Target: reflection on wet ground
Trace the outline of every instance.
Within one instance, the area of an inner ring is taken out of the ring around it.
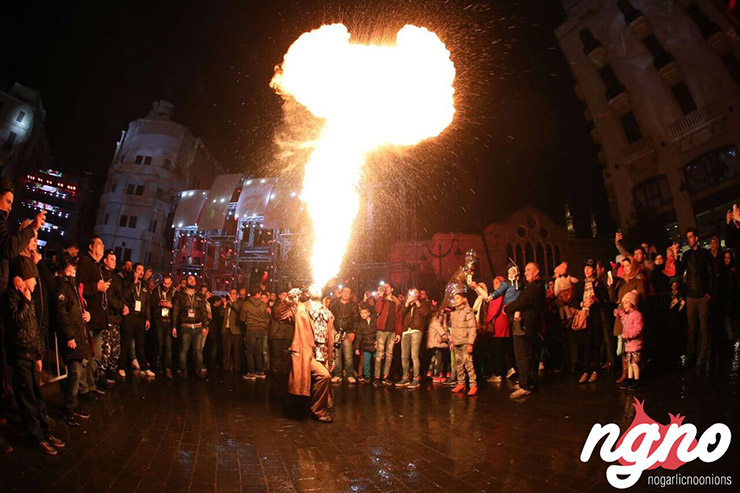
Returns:
[[[86,404],[93,416],[79,428],[70,430],[59,420],[55,431],[69,446],[53,459],[17,443],[15,452],[0,459],[0,491],[301,491],[308,490],[325,491],[602,491],[610,489],[605,478],[606,464],[595,454],[586,465],[579,460],[580,451],[593,424],[615,422],[625,431],[634,416],[631,394],[618,391],[610,375],[593,384],[579,386],[571,376],[543,375],[541,389],[521,402],[511,402],[507,397],[513,386],[510,382],[485,386],[476,398],[451,394],[449,387],[427,384],[415,391],[386,388],[376,389],[368,385],[336,386],[335,423],[328,425],[297,417],[296,404],[286,393],[285,380],[245,382],[236,375],[228,374],[199,381],[133,379],[112,389],[96,402]],[[695,372],[677,369],[652,378],[634,394],[645,401],[645,411],[658,422],[668,423],[668,413],[680,413],[701,432],[715,422],[725,422],[737,436],[722,460],[709,464],[694,462],[679,469],[680,474],[735,474],[734,483],[740,482],[737,465],[740,458],[738,361],[716,377],[698,376]],[[637,486],[645,490],[649,474],[672,475],[673,471],[646,471]]]

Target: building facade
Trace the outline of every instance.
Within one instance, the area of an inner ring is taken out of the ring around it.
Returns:
[[[674,239],[689,226],[696,226],[703,236],[716,233],[724,223],[725,212],[738,195],[740,180],[740,113],[740,41],[735,29],[736,19],[726,2],[705,0],[647,1],[562,0],[568,18],[554,33],[577,81],[574,93],[586,106],[584,116],[591,126],[591,136],[598,149],[598,160],[601,165],[614,219],[625,228],[641,214],[651,213]]]
[[[44,127],[44,122],[46,115],[39,92],[16,83],[9,85],[0,80],[0,177],[9,178],[18,186],[27,172],[32,169],[44,169],[49,167],[51,160],[51,153]]]
[[[16,189],[16,197],[12,215],[20,219],[34,217],[39,211],[46,211],[46,222],[44,228],[39,231],[39,246],[43,249],[56,251],[64,247],[68,240],[77,240],[82,232],[81,223],[86,209],[89,205],[89,174],[80,176],[64,173],[50,169],[41,170],[28,172],[22,180],[20,188]]]
[[[164,101],[154,102],[152,111],[146,116],[130,123],[127,131],[123,131],[110,166],[106,183],[102,192],[95,231],[102,239],[107,248],[115,249],[120,260],[131,260],[149,265],[158,270],[168,270],[171,266],[172,218],[181,190],[209,188],[219,171],[218,164],[201,140],[193,136],[187,128],[171,120],[173,105]]]

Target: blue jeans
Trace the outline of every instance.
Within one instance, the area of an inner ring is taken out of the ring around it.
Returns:
[[[372,363],[376,356],[376,352],[363,351],[363,376],[368,379],[371,378],[371,367]]]
[[[335,360],[336,362],[334,370],[334,377],[342,377],[343,370],[348,377],[356,377],[357,375],[354,369],[353,355],[354,351],[353,344],[350,340],[349,334],[346,334],[341,346],[335,353]]]
[[[402,333],[401,346],[402,344],[402,379],[408,378],[412,361],[413,363],[413,379],[418,381],[420,372],[420,350],[422,335],[420,331],[411,331]]]
[[[187,372],[187,356],[191,348],[194,356],[195,370],[197,372],[201,371],[203,359],[202,328],[191,328],[181,327],[178,331],[178,336],[180,340],[179,369],[184,372]]]
[[[83,360],[72,360],[66,362],[68,372],[67,379],[67,385],[65,401],[65,409],[70,412],[78,408],[78,394],[83,371]]]
[[[382,377],[385,378],[389,377],[393,355],[393,350],[395,343],[395,333],[392,331],[377,331],[376,335],[377,339],[377,346],[375,364],[375,371],[374,378],[378,379]],[[381,375],[381,363],[385,355],[384,371]]]

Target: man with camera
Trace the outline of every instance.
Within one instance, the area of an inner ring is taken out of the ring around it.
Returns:
[[[420,387],[420,351],[422,335],[426,327],[427,320],[429,315],[429,307],[419,299],[419,289],[411,289],[408,293],[401,315],[403,333],[401,338],[402,356],[402,365],[403,371],[401,380],[394,385],[397,387],[407,387],[412,390]],[[413,377],[409,381],[410,366],[413,361]]]

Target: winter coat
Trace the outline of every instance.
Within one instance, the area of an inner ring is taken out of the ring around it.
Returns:
[[[476,338],[477,326],[475,315],[470,306],[465,305],[456,309],[450,313],[450,339],[453,345],[474,344]]]
[[[623,296],[633,290],[637,290],[638,294],[638,301],[637,308],[638,310],[643,307],[647,297],[647,293],[643,279],[639,275],[628,281],[621,278],[617,280],[616,285],[613,285],[608,288],[609,295],[612,303],[615,303],[621,306]],[[623,328],[622,322],[620,317],[615,317],[615,322],[613,334],[615,336],[622,336]]]
[[[644,322],[642,314],[637,309],[633,309],[628,313],[621,314],[621,321],[623,328],[622,336],[625,341],[625,352],[636,352],[641,350],[643,346],[643,332]]]
[[[83,310],[75,278],[63,276],[57,276],[57,294],[56,313],[62,337],[60,344],[64,351],[63,355],[66,361],[80,360],[90,358],[91,352],[91,342],[86,324],[82,318]],[[71,350],[67,344],[71,340],[75,340],[76,348]]]
[[[375,318],[370,317],[366,320],[360,319],[356,324],[352,331],[355,333],[355,339],[353,345],[355,350],[359,349],[361,351],[369,352],[371,353],[375,351],[374,345],[377,337],[377,328]]]
[[[397,335],[401,335],[401,324],[399,318],[401,308],[398,299],[393,296],[393,300],[388,300],[385,296],[377,300],[375,307],[377,315],[377,327],[379,331],[393,331]]]
[[[544,324],[544,313],[546,301],[546,291],[544,282],[540,279],[537,279],[527,285],[524,290],[514,302],[505,306],[503,311],[512,318],[516,311],[521,312],[522,322],[522,330],[529,335],[540,332]]]
[[[708,249],[698,247],[695,249],[690,249],[683,253],[679,262],[677,262],[677,274],[680,278],[686,271],[686,280],[685,284],[687,297],[692,298],[701,298],[713,291],[714,275],[712,267],[711,255]]]
[[[359,312],[359,308],[358,304],[350,300],[344,303],[340,300],[335,300],[330,304],[330,309],[335,318],[335,322],[334,325],[335,329],[343,329],[347,333],[353,332],[355,326],[360,319]]]
[[[123,299],[124,305],[128,307],[129,313],[125,317],[130,317],[136,315],[144,317],[146,320],[150,320],[151,315],[150,300],[150,293],[143,281],[139,281],[137,291],[137,283],[132,281],[123,283]],[[141,311],[137,312],[135,309],[136,305],[136,301],[140,301]]]
[[[289,393],[302,396],[310,396],[311,386],[311,362],[314,358],[314,347],[315,343],[312,322],[308,312],[307,302],[296,305],[296,321],[294,338],[289,349],[292,357],[292,365],[289,380]],[[327,336],[328,346],[328,362],[332,361],[333,355],[333,344],[330,342],[334,340],[333,327],[333,316],[329,319]]]
[[[86,305],[87,311],[90,312],[91,319],[88,325],[91,330],[101,330],[107,328],[108,324],[107,317],[107,292],[99,292],[97,285],[98,281],[103,280],[102,267],[99,262],[96,261],[87,253],[80,257],[77,267],[76,281],[82,292]]]
[[[446,336],[447,332],[442,323],[440,322],[439,317],[434,316],[431,320],[428,326],[427,333],[427,341],[426,345],[427,349],[443,349],[448,347],[449,343],[444,340],[444,336]]]
[[[30,360],[34,361],[42,359],[45,350],[44,343],[38,328],[35,305],[33,299],[29,300],[24,296],[14,289],[10,289],[5,296],[3,314],[3,321],[6,333],[8,354],[10,358]]]
[[[194,324],[201,323],[205,329],[209,324],[205,298],[199,292],[195,292],[192,297],[184,290],[175,293],[173,300],[173,308],[171,321],[174,329],[179,329],[182,324]],[[194,311],[194,318],[188,316],[188,312],[191,307]]]
[[[268,328],[270,320],[270,315],[267,310],[267,305],[258,298],[253,296],[244,300],[241,308],[240,317],[241,321],[245,324],[247,331],[254,330],[260,331],[265,334]]]
[[[486,332],[492,332],[493,337],[510,337],[510,323],[508,315],[504,311],[505,304],[504,303],[505,297],[500,297],[493,300],[488,303],[485,321]]]
[[[8,288],[9,278],[9,264],[12,259],[19,255],[22,250],[26,247],[34,235],[34,230],[29,226],[20,231],[13,232],[11,233],[8,222],[8,214],[4,211],[0,211],[0,295]]]

